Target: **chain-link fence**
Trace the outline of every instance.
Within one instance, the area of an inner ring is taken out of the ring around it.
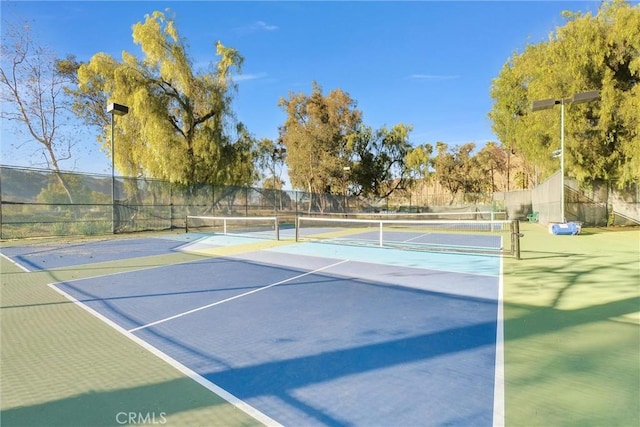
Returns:
[[[567,221],[577,221],[589,226],[640,225],[640,185],[631,185],[624,189],[615,188],[612,183],[594,182],[586,186],[581,186],[573,179],[564,179],[564,214]],[[512,191],[507,193],[495,193],[493,199],[503,204],[510,219],[522,219],[534,212],[538,212],[538,221],[543,224],[562,222],[562,192],[561,187],[563,181],[558,173],[551,176],[548,180],[529,190]]]
[[[370,199],[354,196],[217,185],[186,185],[173,184],[163,180],[77,173],[5,166],[0,166],[0,239],[58,235],[88,235],[183,228],[186,215],[235,216],[257,216],[276,215],[285,218],[307,213],[439,212],[453,210],[485,210],[491,208],[479,203],[492,199],[490,195],[480,195],[457,197],[433,195],[429,198],[417,198],[408,192],[381,199]]]
[[[205,184],[188,186],[170,183],[164,180],[87,174],[5,166],[0,166],[0,235],[1,239],[59,235],[89,235],[184,228],[186,215],[227,216],[260,216],[277,215],[285,220],[301,214],[331,213],[402,213],[507,211],[508,219],[522,218],[532,211],[539,211],[541,222],[553,221],[559,211],[559,185],[553,177],[535,190],[490,194],[417,194],[407,190],[397,191],[389,197],[376,199],[341,195]],[[603,188],[595,189],[591,195],[572,186],[567,188],[566,205],[567,217],[589,224],[598,225],[629,220],[638,222],[638,191],[607,193],[605,202],[601,202]]]

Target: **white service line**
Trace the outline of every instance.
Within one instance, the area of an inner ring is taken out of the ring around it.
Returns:
[[[422,234],[409,239],[404,240],[404,242],[410,242],[417,239],[421,238],[428,235],[433,234],[431,233],[424,233]]]
[[[228,392],[153,346],[142,339],[127,331],[116,323],[79,301],[69,294],[59,288],[54,284],[49,284],[48,286],[71,301],[78,306],[104,322],[125,336],[178,370],[210,391],[214,393],[245,413],[267,426],[276,427],[281,427],[282,425],[268,416],[264,414],[242,400]]]
[[[127,332],[131,333],[178,318],[215,306],[255,293],[259,292],[284,283],[312,274],[325,270],[347,262],[350,260],[343,260],[336,263],[311,271],[285,279],[250,291],[203,306],[171,316],[128,330]]]
[[[503,258],[501,256],[500,261],[499,288],[498,291],[498,309],[496,323],[497,323],[496,340],[496,349],[494,379],[495,377],[494,393],[493,427],[505,427],[505,380],[504,357],[504,281]]]

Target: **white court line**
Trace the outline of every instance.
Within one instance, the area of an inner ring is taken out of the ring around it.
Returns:
[[[215,306],[255,293],[259,292],[284,283],[312,274],[313,274],[347,262],[350,260],[342,260],[342,261],[308,272],[285,279],[244,293],[228,298],[209,304],[162,319],[126,331],[131,333],[175,319]]]
[[[49,284],[48,286],[71,301],[78,306],[88,312],[131,340],[187,376],[210,391],[214,393],[248,415],[267,426],[282,427],[282,425],[235,396],[203,377],[142,339],[129,332],[117,324],[101,314],[77,300],[73,296],[58,288],[53,284]]]
[[[410,242],[417,239],[421,238],[428,235],[433,234],[431,233],[425,233],[420,235],[419,235],[409,239],[408,239],[403,242]]]
[[[505,381],[504,358],[504,311],[503,307],[504,295],[504,285],[503,256],[500,259],[500,267],[498,297],[497,327],[496,338],[496,347],[495,368],[494,399],[493,422],[494,427],[505,427]]]
[[[31,272],[30,270],[19,263],[15,261],[9,257],[1,253],[0,252],[0,256],[1,256],[19,268],[25,272]]]

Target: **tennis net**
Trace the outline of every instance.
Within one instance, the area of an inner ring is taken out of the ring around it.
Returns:
[[[186,216],[185,227],[185,232],[197,232],[260,238],[273,239],[280,240],[280,231],[279,222],[277,217],[238,217],[216,216]]]
[[[440,251],[450,251],[470,253],[503,254],[514,256],[519,259],[520,255],[519,239],[520,235],[518,222],[510,220],[420,220],[390,219],[367,219],[312,217],[298,216],[296,227],[296,241],[317,241],[349,245],[362,245],[386,247],[394,247],[413,250]]]
[[[309,213],[311,214],[300,213],[301,216],[306,216],[328,218],[341,218],[362,219],[385,220],[389,219],[412,220],[449,220],[453,221],[464,220],[471,220],[475,221],[482,220],[488,220],[492,221],[499,220],[507,220],[507,213],[503,211],[458,211],[401,213],[390,211],[384,211],[375,213],[369,212],[327,213]]]

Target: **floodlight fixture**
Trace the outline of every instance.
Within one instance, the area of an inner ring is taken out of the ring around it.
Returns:
[[[543,100],[535,101],[532,104],[532,111],[536,111],[553,108],[559,101],[555,99],[547,99]]]
[[[584,103],[593,100],[599,99],[600,95],[599,91],[596,90],[592,91],[584,92],[576,94],[572,97],[572,103]]]
[[[129,107],[121,104],[115,103],[109,103],[107,107],[107,112],[113,114],[111,115],[115,115],[122,116],[127,114],[129,110]]]
[[[277,205],[278,207],[277,198],[279,193],[281,198],[281,191],[277,191],[276,162],[278,160],[283,160],[287,153],[286,147],[280,146],[274,148],[271,155],[273,162],[273,182],[274,204],[274,215],[277,215]]]

